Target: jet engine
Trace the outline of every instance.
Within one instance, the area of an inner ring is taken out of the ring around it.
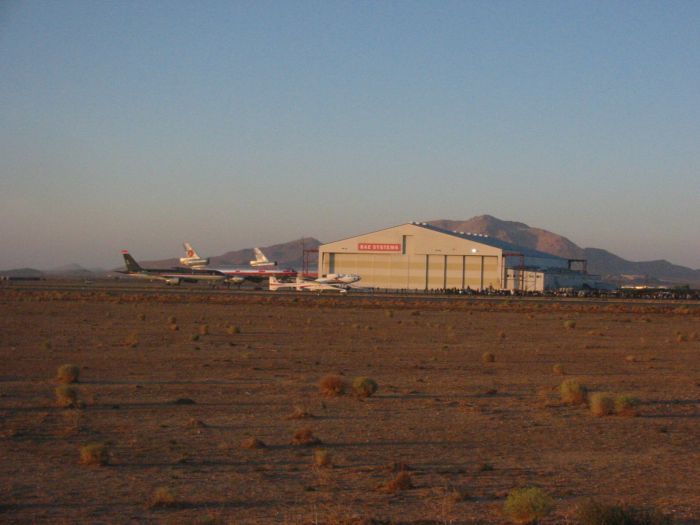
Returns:
[[[175,277],[170,277],[172,278],[167,278],[165,279],[165,283],[168,285],[179,285],[181,280],[180,279]]]

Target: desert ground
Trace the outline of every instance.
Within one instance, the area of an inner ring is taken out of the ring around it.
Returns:
[[[412,298],[377,299],[295,294],[191,294],[185,288],[168,294],[90,290],[55,291],[1,285],[0,290],[0,523],[167,523],[306,524],[374,523],[435,524],[509,523],[502,510],[507,494],[516,487],[537,486],[554,498],[554,511],[540,523],[573,523],[575,507],[588,498],[656,508],[682,525],[700,523],[700,306],[501,300],[439,302]],[[593,391],[637,397],[636,414],[595,416],[587,406],[563,403],[558,387],[573,378]],[[323,395],[318,382],[331,373],[350,383],[359,375],[375,380],[379,389],[370,397]],[[58,406],[56,370],[66,363],[80,367],[74,406]],[[101,442],[106,452],[106,465],[81,464],[81,446]],[[295,433],[307,428],[320,443],[295,444]],[[409,481],[404,489],[391,484],[402,470]]]

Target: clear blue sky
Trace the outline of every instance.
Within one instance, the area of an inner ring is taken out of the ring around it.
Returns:
[[[581,246],[601,247],[633,260],[663,258],[699,269],[700,263],[700,2],[533,1],[529,2],[292,2],[3,1],[0,10],[0,268],[27,266],[49,268],[76,261],[86,266],[119,267],[121,248],[128,248],[141,260],[179,255],[181,241],[188,240],[206,254],[291,240],[307,234],[328,241],[413,220],[462,219],[485,213],[562,233]]]

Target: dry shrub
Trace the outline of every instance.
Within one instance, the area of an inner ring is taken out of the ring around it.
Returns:
[[[319,383],[319,389],[321,394],[327,397],[339,396],[345,394],[348,386],[347,384],[340,376],[329,374],[322,378]]]
[[[358,377],[353,380],[352,387],[356,395],[361,398],[366,398],[370,397],[377,391],[378,387],[377,383],[373,379],[365,377]]]
[[[505,515],[514,523],[519,524],[532,524],[545,517],[550,514],[554,506],[554,502],[552,498],[541,489],[534,487],[525,487],[527,488],[516,489],[510,492],[507,497],[503,510]]]
[[[307,419],[316,417],[312,413],[305,409],[301,407],[295,406],[293,412],[286,417],[288,419]]]
[[[173,323],[174,324],[170,324],[169,329],[173,331],[177,331],[179,330],[179,326],[177,324]]]
[[[203,335],[202,336],[210,334],[209,333],[209,325],[207,324],[203,324],[199,326],[199,335]]]
[[[587,388],[574,379],[567,379],[562,382],[560,386],[560,393],[562,401],[565,403],[573,405],[577,405],[585,403],[587,398]]]
[[[74,383],[78,382],[80,372],[80,368],[78,366],[70,364],[65,364],[58,367],[57,373],[56,380],[61,383],[65,384]]]
[[[51,350],[53,345],[52,344],[51,340],[48,340],[48,339],[44,341],[43,340],[42,347],[45,350]]]
[[[564,322],[564,327],[568,330],[572,330],[576,328],[576,324],[577,324],[575,320],[569,319]]]
[[[137,319],[141,321],[145,321],[146,317],[147,316],[143,313],[141,313],[137,315]]]
[[[315,436],[310,428],[303,428],[296,431],[293,437],[292,444],[296,445],[305,446],[310,446],[323,444],[321,440]]]
[[[553,373],[557,375],[565,375],[565,372],[562,365],[560,364],[554,364],[552,368]]]
[[[61,384],[55,390],[56,399],[58,407],[69,408],[79,408],[81,404],[79,397],[77,388],[65,384]]]
[[[407,490],[413,488],[412,478],[409,472],[403,471],[397,474],[395,478],[386,483],[383,488],[386,492],[391,493],[395,493],[400,491]]]
[[[593,414],[599,417],[611,415],[615,412],[615,399],[610,394],[597,392],[591,395],[590,398],[590,409]]]
[[[575,517],[579,525],[670,525],[674,522],[671,517],[665,515],[656,509],[627,507],[619,505],[614,505],[606,504],[590,499],[577,507]]]
[[[241,333],[241,331],[240,327],[232,325],[229,325],[226,329],[227,334],[232,335]]]
[[[262,441],[258,439],[253,437],[249,437],[241,442],[241,448],[248,449],[259,449],[266,448],[266,444]]]
[[[133,348],[137,347],[139,343],[139,338],[138,333],[134,332],[132,332],[125,338],[124,343],[127,346]]]
[[[491,363],[495,362],[495,356],[493,353],[489,352],[484,352],[482,355],[482,362],[485,363]]]
[[[315,449],[313,459],[315,465],[318,467],[332,467],[332,456],[327,450],[319,449]]]
[[[677,342],[681,343],[689,341],[688,340],[688,336],[684,334],[680,333],[679,332],[676,336],[676,338]]]
[[[619,395],[615,400],[615,411],[618,415],[632,417],[636,416],[638,412],[637,408],[639,404],[639,400],[632,396],[624,394],[625,395]]]
[[[177,320],[175,316],[169,316],[167,321],[169,325],[176,324],[177,322]]]
[[[178,506],[176,495],[173,489],[166,487],[157,487],[148,502],[148,507],[153,509],[158,508],[170,508]]]
[[[109,464],[109,449],[106,443],[94,442],[85,445],[80,448],[80,463],[86,465],[94,465],[103,466]]]

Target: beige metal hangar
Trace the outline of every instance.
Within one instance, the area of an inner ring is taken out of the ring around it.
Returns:
[[[502,289],[505,281],[505,267],[510,266],[507,261],[516,259],[512,264],[533,264],[546,262],[547,267],[566,267],[568,261],[549,254],[521,248],[485,235],[449,231],[424,223],[413,222],[319,246],[319,275],[326,275],[332,273],[353,273],[361,276],[360,285],[364,287],[425,290],[440,289],[470,289],[475,290]]]

